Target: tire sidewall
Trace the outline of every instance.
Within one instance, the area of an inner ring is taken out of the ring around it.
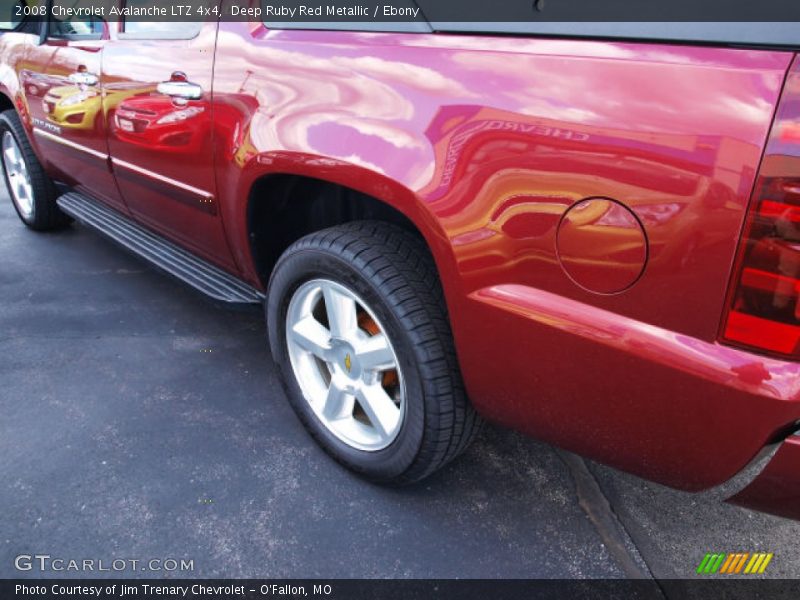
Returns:
[[[25,216],[18,205],[11,188],[11,184],[5,164],[5,159],[2,158],[3,173],[6,186],[11,202],[20,219],[26,224],[31,225],[36,222],[37,212],[37,208],[39,193],[33,181],[31,187],[33,196],[32,200],[31,215]],[[6,114],[0,114],[0,152],[2,152],[2,140],[6,132],[10,133],[16,142],[29,173],[31,172],[31,166],[25,154],[24,146],[24,142],[20,140],[16,129]]]
[[[280,260],[270,280],[266,309],[270,347],[288,397],[296,413],[324,449],[348,467],[373,480],[392,480],[403,474],[413,463],[422,443],[425,420],[424,392],[416,362],[419,358],[416,348],[384,294],[369,276],[342,257],[325,250],[308,248],[295,251]],[[396,438],[388,447],[378,451],[364,451],[350,447],[325,427],[310,407],[298,383],[288,355],[286,332],[286,317],[289,304],[296,290],[304,283],[314,279],[328,279],[351,289],[364,301],[382,324],[398,358],[403,378],[405,405],[403,422]]]

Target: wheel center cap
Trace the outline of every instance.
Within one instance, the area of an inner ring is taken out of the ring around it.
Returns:
[[[335,358],[334,363],[346,376],[352,379],[358,379],[361,375],[361,367],[356,357],[355,351],[350,344],[343,340],[336,340],[334,343]]]

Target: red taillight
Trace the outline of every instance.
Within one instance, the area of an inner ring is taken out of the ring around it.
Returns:
[[[794,358],[800,358],[800,178],[763,176],[759,178],[744,238],[734,282],[733,297],[726,321],[723,336],[726,340]]]
[[[730,296],[731,300],[725,320],[722,335],[724,340],[796,360],[800,358],[800,60],[796,58],[788,74],[768,142],[766,146],[738,256]]]

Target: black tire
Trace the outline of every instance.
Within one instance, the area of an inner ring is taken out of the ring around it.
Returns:
[[[459,455],[479,431],[481,422],[466,396],[458,365],[444,298],[434,263],[423,241],[417,236],[399,227],[381,222],[360,221],[331,228],[311,234],[294,243],[279,259],[269,282],[266,312],[271,350],[289,400],[300,419],[319,444],[340,463],[370,480],[387,483],[402,484],[415,482],[429,475]],[[406,397],[405,413],[397,436],[388,447],[375,451],[360,450],[344,442],[330,431],[314,413],[299,386],[289,356],[286,331],[287,313],[292,296],[305,282],[320,278],[331,280],[352,290],[363,300],[381,323],[397,355],[403,374]]]
[[[8,174],[5,165],[6,157],[2,156],[4,176],[9,194],[15,209],[23,223],[32,229],[39,231],[47,231],[61,228],[70,223],[71,219],[59,209],[56,203],[57,193],[55,185],[45,172],[41,164],[32,149],[25,131],[16,111],[12,109],[0,113],[0,142],[7,132],[12,135],[18,146],[29,175],[32,191],[32,209],[30,214],[25,214],[18,205],[12,192]]]

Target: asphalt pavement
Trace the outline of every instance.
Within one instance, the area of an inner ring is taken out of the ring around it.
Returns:
[[[0,195],[0,553],[0,577],[89,576],[93,573],[18,571],[13,564],[19,555],[45,554],[66,560],[127,560],[192,561],[192,571],[142,570],[141,563],[107,575],[147,577],[545,578],[691,577],[706,552],[774,552],[767,576],[800,578],[800,524],[677,492],[595,464],[507,430],[490,426],[459,461],[417,486],[396,490],[366,483],[339,467],[314,444],[289,408],[270,358],[261,311],[221,307],[77,224],[56,234],[39,234],[22,227],[3,189]]]

